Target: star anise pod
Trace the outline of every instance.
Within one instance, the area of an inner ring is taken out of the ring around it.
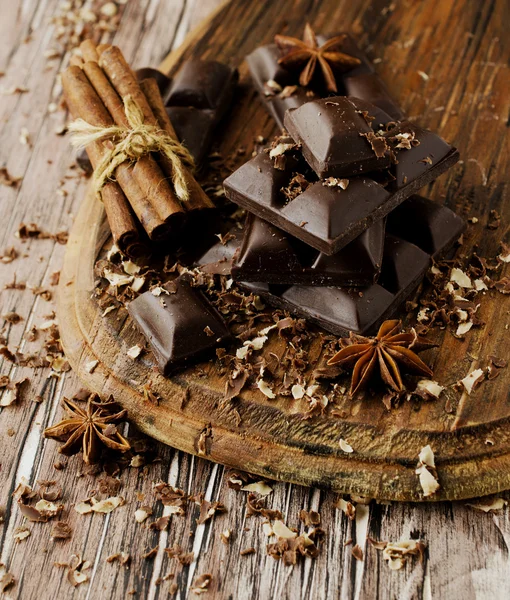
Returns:
[[[346,71],[362,63],[359,59],[339,51],[345,40],[345,35],[336,36],[330,39],[324,44],[319,47],[315,34],[311,26],[307,22],[302,39],[281,35],[275,35],[275,42],[283,55],[278,62],[286,68],[291,69],[304,67],[300,75],[299,82],[303,87],[309,86],[318,64],[326,84],[327,90],[331,92],[338,92],[337,85],[333,69]]]
[[[431,377],[434,373],[415,353],[436,346],[433,342],[417,335],[415,331],[408,333],[399,333],[402,323],[398,320],[387,320],[381,326],[376,336],[372,338],[351,334],[349,338],[341,340],[345,346],[328,361],[328,365],[338,365],[344,368],[353,368],[351,381],[350,394],[353,395],[367,384],[377,367],[384,382],[393,390],[401,393],[405,388],[401,378],[400,369],[412,374]]]
[[[128,411],[122,410],[115,412],[116,406],[112,398],[105,402],[101,401],[96,394],[91,394],[88,399],[86,408],[81,407],[71,400],[63,398],[63,407],[69,412],[69,417],[44,431],[44,436],[65,442],[59,449],[60,453],[70,456],[77,453],[82,449],[84,462],[88,464],[97,462],[101,453],[101,445],[117,451],[124,452],[130,449],[130,444],[116,429],[115,424],[124,420]]]

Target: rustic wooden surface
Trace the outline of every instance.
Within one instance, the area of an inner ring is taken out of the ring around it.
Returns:
[[[1,530],[2,561],[18,581],[6,596],[14,598],[165,598],[170,582],[156,586],[156,578],[174,570],[180,598],[186,597],[194,575],[210,572],[215,576],[208,597],[241,598],[507,598],[510,592],[508,580],[510,526],[508,509],[494,516],[478,513],[461,503],[372,505],[352,523],[332,507],[336,495],[293,485],[277,484],[268,504],[283,510],[288,524],[296,526],[299,509],[312,507],[320,511],[327,536],[319,558],[290,569],[266,556],[260,522],[245,519],[245,497],[225,487],[222,467],[160,445],[161,461],[145,472],[133,468],[124,474],[122,494],[128,503],[108,516],[77,516],[72,503],[87,497],[96,480],[88,476],[75,477],[81,461],[73,458],[65,472],[54,471],[57,444],[40,439],[41,430],[60,416],[59,399],[75,391],[79,384],[71,373],[58,379],[47,379],[48,370],[15,369],[3,360],[1,373],[17,379],[27,374],[31,379],[29,392],[19,404],[2,410],[0,458],[1,505],[6,511]],[[449,182],[448,203],[480,216],[482,204],[495,207],[505,199],[505,90],[505,3],[449,2],[417,3],[338,3],[340,26],[364,31],[360,38],[365,45],[375,36],[378,44],[371,57],[381,57],[380,73],[393,81],[404,108],[412,107],[412,115],[456,141],[466,132],[466,123],[454,114],[461,106],[472,114],[469,142],[464,149],[464,167],[434,190],[440,198]],[[0,56],[0,86],[26,85],[28,93],[2,97],[0,104],[0,166],[7,165],[11,173],[25,178],[17,191],[0,186],[3,214],[9,217],[2,229],[2,247],[14,245],[27,256],[0,268],[2,287],[16,277],[35,286],[48,284],[51,273],[60,269],[65,248],[49,240],[22,244],[12,236],[21,221],[35,221],[50,232],[69,228],[85,190],[85,183],[74,178],[66,181],[67,196],[54,193],[71,164],[66,141],[53,133],[63,114],[48,114],[46,106],[59,91],[56,76],[61,66],[58,61],[48,71],[42,52],[51,46],[51,18],[57,3],[19,2],[2,9]],[[181,40],[190,20],[197,20],[216,3],[172,2],[132,2],[126,7],[116,39],[135,66],[155,64],[165,56],[173,42]],[[208,524],[196,526],[195,515],[172,519],[169,532],[159,534],[134,522],[135,492],[142,491],[150,498],[151,483],[159,477],[189,491],[207,491],[207,497],[225,502],[229,512]],[[31,481],[57,478],[64,488],[65,518],[74,527],[72,540],[61,543],[49,540],[49,525],[30,523],[31,537],[17,545],[12,533],[24,520],[9,496],[22,475]],[[40,324],[54,306],[28,291],[6,290],[1,295],[1,315],[14,309],[26,319],[19,325],[6,327],[9,347],[17,348],[32,324]],[[417,533],[429,544],[425,562],[411,562],[402,572],[390,572],[377,552],[366,545],[366,537],[397,540],[412,533]],[[54,562],[67,560],[75,552],[94,563],[90,581],[74,590]],[[196,551],[199,559],[190,566],[176,568],[162,550],[176,542]],[[494,254],[501,231],[494,235],[484,228],[486,216],[482,216],[480,229],[473,234]],[[121,550],[134,554],[130,570],[104,562],[107,556]],[[365,551],[365,562],[355,561],[344,541],[353,538]],[[34,146],[22,146],[17,140],[21,127],[29,128]],[[220,543],[219,533],[228,528],[236,533],[229,548]],[[141,552],[159,545],[158,557],[151,561],[141,559]],[[254,546],[256,554],[240,558],[239,550]],[[426,86],[416,69],[432,76]],[[445,59],[446,48],[457,48],[452,59]],[[468,73],[470,78],[456,84],[458,74]],[[37,394],[44,396],[41,405],[30,401]],[[507,313],[501,311],[498,336]],[[429,52],[415,52],[417,42]],[[316,3],[308,3],[312,14]]]
[[[335,398],[335,410],[347,416],[333,419],[329,411],[310,420],[302,420],[308,406],[307,400],[291,401],[283,395],[271,402],[258,390],[245,389],[234,402],[222,403],[225,379],[210,360],[195,366],[169,380],[154,373],[154,361],[147,355],[134,362],[127,355],[127,348],[144,341],[123,309],[104,315],[94,296],[93,266],[106,234],[101,204],[90,193],[82,206],[71,235],[60,285],[61,335],[73,368],[90,389],[105,395],[113,394],[143,432],[182,450],[196,454],[201,433],[210,425],[207,455],[211,460],[272,478],[388,500],[422,501],[424,497],[415,470],[420,449],[431,444],[439,468],[441,489],[425,500],[458,500],[510,489],[510,449],[508,392],[510,369],[503,370],[499,378],[468,395],[450,388],[437,401],[421,404],[405,403],[396,411],[387,411],[378,396],[364,395],[354,401],[347,395]],[[486,94],[490,84],[491,116],[501,117],[494,129],[495,144],[476,161],[492,178],[473,186],[471,156],[483,136],[478,128],[481,108],[474,116],[464,91],[474,75],[462,69],[440,86],[435,82],[454,66],[453,58],[436,65],[437,55],[426,39],[415,39],[412,45],[402,41],[408,51],[394,63],[400,68],[402,81],[394,81],[396,97],[400,90],[425,86],[423,76],[416,85],[416,68],[427,74],[427,84],[441,99],[448,97],[449,104],[434,106],[421,104],[423,96],[409,94],[402,101],[407,112],[455,143],[466,158],[430,187],[430,197],[444,200],[466,216],[477,212],[481,224],[467,232],[463,248],[467,252],[478,241],[482,257],[494,252],[502,231],[483,236],[484,222],[488,216],[487,195],[492,193],[491,207],[506,215],[508,198],[497,192],[505,160],[490,154],[507,132],[503,120],[509,101],[493,84],[476,75]],[[307,2],[292,2],[292,17],[283,19],[280,5],[231,3],[164,61],[164,70],[173,73],[187,57],[215,57],[240,67],[240,91],[223,129],[220,151],[226,157],[235,156],[239,146],[251,153],[255,136],[276,129],[254,91],[241,58],[285,27],[289,34],[300,35],[306,17],[314,23],[317,31],[332,32],[339,27],[337,3],[322,1],[310,12]],[[498,326],[499,314],[510,309],[510,298],[493,291],[483,299],[480,313],[486,325],[461,342],[446,331],[436,333],[434,340],[440,344],[439,350],[428,354],[438,382],[450,386],[493,356],[504,356],[509,332]],[[402,22],[403,9],[386,16],[386,27],[399,22],[398,40],[408,40],[417,29],[415,21]],[[271,352],[283,357],[285,342],[274,335],[263,351],[267,359]],[[143,386],[148,379],[162,400],[156,405],[144,401]],[[371,37],[376,48],[385,48],[386,33],[375,32]],[[338,439],[346,439],[356,451],[348,455],[339,447]],[[321,351],[320,339],[307,350],[312,361]],[[100,361],[92,374],[86,366],[93,360]],[[434,120],[435,112],[448,113],[438,124]],[[439,28],[445,16],[439,12],[434,17]],[[429,10],[415,13],[418,20],[428,17]],[[245,153],[237,158],[238,165],[247,159]],[[487,410],[477,409],[483,400]],[[475,11],[464,18],[476,19]],[[252,19],[258,27],[249,27]]]

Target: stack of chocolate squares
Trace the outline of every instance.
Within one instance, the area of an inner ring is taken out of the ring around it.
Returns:
[[[366,333],[390,316],[417,287],[433,261],[447,254],[464,229],[464,221],[449,209],[414,193],[450,168],[459,158],[457,150],[436,135],[407,121],[365,56],[347,34],[326,40],[317,38],[307,25],[303,41],[277,35],[277,43],[258,48],[247,58],[253,79],[268,109],[285,132],[266,149],[238,169],[224,183],[227,197],[248,211],[243,232],[237,228],[208,250],[196,263],[203,272],[231,275],[241,287],[265,298],[269,303],[316,323],[334,334]],[[221,316],[202,293],[183,276],[163,287],[146,292],[128,305],[132,319],[150,343],[162,372],[166,375],[228,339],[230,334]],[[195,71],[191,68],[181,87],[193,87]],[[294,71],[295,64],[302,65],[306,62],[299,78]],[[160,87],[168,90],[168,81],[159,77]],[[191,142],[183,127],[180,138]],[[177,106],[187,104],[181,97],[177,97]],[[196,127],[198,138],[204,128]]]
[[[406,120],[368,61],[349,36],[337,36],[348,55],[343,61],[349,69],[332,79],[326,68],[322,73],[325,84],[310,89],[293,83],[292,74],[283,66],[292,38],[257,49],[248,59],[253,78],[268,108],[286,131],[267,148],[238,169],[224,183],[227,198],[249,211],[242,240],[233,240],[223,253],[233,253],[232,276],[242,286],[262,296],[271,304],[313,321],[334,334],[363,333],[374,329],[400,306],[417,287],[434,259],[445,256],[463,231],[464,221],[449,209],[415,193],[454,165],[459,157],[457,150],[435,134]],[[316,63],[322,67],[319,57],[328,58],[308,31],[308,40],[316,45]],[[331,73],[341,59],[333,55]],[[211,257],[209,253],[201,259],[202,265]],[[333,97],[330,91],[333,86],[338,89]],[[280,92],[268,95],[268,89]]]

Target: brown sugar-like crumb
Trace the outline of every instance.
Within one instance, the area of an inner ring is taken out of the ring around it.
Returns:
[[[357,543],[356,545],[352,547],[351,552],[354,558],[359,561],[363,561],[363,552],[361,548]]]
[[[250,547],[240,551],[240,555],[243,556],[247,556],[255,553],[256,551],[254,547]]]

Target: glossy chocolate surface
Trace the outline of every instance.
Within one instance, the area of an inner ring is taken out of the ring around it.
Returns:
[[[391,119],[376,107],[354,98],[337,96],[326,99],[313,100],[296,109],[287,110],[284,121],[285,127],[295,142],[300,144],[304,158],[319,177],[347,177],[364,174],[374,170],[379,170],[389,167],[391,158],[388,151],[381,156],[376,155],[366,135],[375,135],[370,121],[386,123]]]
[[[215,128],[229,110],[238,78],[237,70],[217,61],[195,60],[185,62],[174,78],[164,97],[167,112],[179,139],[188,149],[199,166],[204,160],[211,145]]]
[[[217,61],[207,60],[190,60],[185,62],[174,78],[166,99],[166,106],[172,106],[193,107],[199,109],[206,109],[213,110],[230,102],[232,90],[232,80],[236,78],[234,70],[227,65]]]
[[[386,86],[382,80],[375,72],[354,74],[351,71],[343,80],[345,92],[347,96],[352,96],[369,102],[377,106],[391,117],[391,119],[397,121],[404,118],[404,113],[393,100]]]
[[[453,211],[437,203],[415,194],[389,214],[386,223],[386,229],[388,233],[398,236],[406,241],[413,242],[436,260],[446,255],[465,228],[465,221]]]
[[[287,109],[296,108],[315,98],[323,98],[330,95],[326,90],[319,88],[308,90],[298,86],[292,95],[277,93],[268,86],[267,82],[275,82],[282,90],[286,87],[295,85],[299,82],[296,73],[287,70],[277,63],[281,55],[279,50],[275,44],[267,44],[256,49],[246,58],[254,84],[269,111],[280,127],[284,128],[284,116]],[[335,73],[338,89],[338,95],[345,95],[354,96],[369,102],[377,106],[387,113],[392,120],[400,120],[403,116],[403,112],[392,99],[383,82],[375,71],[374,67],[349,34],[345,34],[345,40],[342,46],[342,51],[361,60],[361,64],[348,71]],[[328,39],[323,36],[316,36],[320,45]]]
[[[327,256],[288,234],[279,230],[269,223],[250,214],[247,217],[242,245],[235,255],[231,273],[234,279],[241,281],[263,281],[267,283],[293,284],[327,286],[365,286],[376,281],[381,266],[384,242],[384,220],[379,221],[334,256]]]
[[[184,366],[189,360],[210,350],[229,338],[229,331],[221,316],[202,292],[192,286],[182,277],[167,285],[168,292],[156,296],[150,291],[144,293],[129,304],[128,310],[136,326],[148,341],[162,373],[166,376],[176,368]]]
[[[384,179],[380,172],[372,172],[366,175],[350,178],[346,189],[336,185],[329,186],[326,181],[316,181],[306,172],[310,185],[290,201],[282,192],[296,172],[303,173],[302,158],[296,149],[285,154],[285,164],[277,170],[267,152],[261,153],[243,165],[225,180],[224,185],[227,197],[232,201],[325,254],[331,255],[338,252],[374,223],[383,218],[407,198],[451,167],[459,158],[458,152],[435,134],[405,122],[400,124],[387,135],[396,152],[397,164],[391,166]],[[407,147],[396,148],[400,143],[406,145],[408,138],[398,139],[398,135],[408,135],[411,127],[414,141]]]
[[[420,196],[412,196],[399,207],[397,216],[388,218],[387,230],[392,232],[386,234],[382,267],[378,281],[363,288],[351,289],[344,287],[325,287],[298,285],[281,285],[264,282],[239,282],[240,286],[260,295],[269,303],[315,322],[326,330],[338,335],[347,335],[349,331],[362,334],[374,331],[383,320],[390,317],[418,286],[431,263],[431,256],[437,259],[450,250],[465,228],[465,222],[448,208]],[[222,246],[217,243],[214,257],[218,260]]]

